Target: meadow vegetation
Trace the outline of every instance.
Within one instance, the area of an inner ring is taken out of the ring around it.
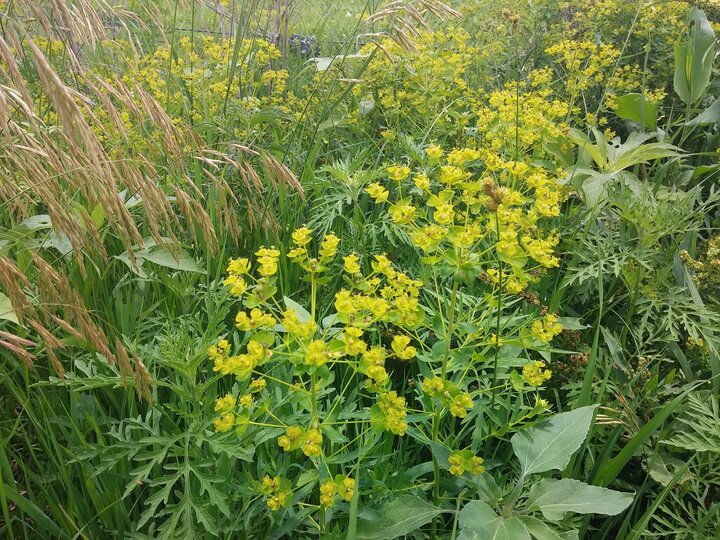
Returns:
[[[0,538],[111,538],[566,539],[716,538],[720,536],[720,80],[715,64],[720,3],[662,0],[390,0],[119,0],[0,0]]]

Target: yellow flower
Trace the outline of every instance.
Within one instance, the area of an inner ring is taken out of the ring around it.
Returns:
[[[347,502],[351,502],[353,498],[355,485],[355,480],[351,478],[347,477],[342,481],[342,489],[340,494],[343,499]]]
[[[358,255],[352,254],[343,258],[344,264],[344,269],[346,273],[353,274],[357,274],[361,273],[361,269],[359,265],[359,260]]]
[[[451,415],[456,417],[463,418],[467,415],[467,409],[471,409],[473,407],[473,403],[471,397],[468,393],[462,393],[454,398],[450,406],[450,411]]]
[[[249,408],[253,405],[254,401],[253,396],[250,394],[246,394],[239,399],[238,402],[239,405],[244,408]]]
[[[223,282],[224,285],[228,287],[231,295],[239,297],[243,295],[246,291],[248,287],[247,283],[242,277],[233,274],[227,277]]]
[[[286,331],[295,337],[300,339],[304,339],[313,334],[314,334],[317,328],[316,323],[312,320],[308,320],[302,324],[297,316],[296,312],[292,309],[288,308],[283,314],[282,324]]]
[[[344,289],[335,294],[335,307],[338,313],[345,314],[353,314],[357,312],[357,309],[354,304],[351,293]]]
[[[376,182],[368,185],[368,186],[365,190],[376,203],[386,202],[390,193],[380,184]]]
[[[407,166],[396,166],[395,165],[387,167],[388,177],[392,180],[399,182],[405,179],[409,176],[410,172],[410,168]]]
[[[304,434],[304,430],[299,426],[290,426],[286,428],[286,433],[278,438],[278,445],[285,451],[289,451],[297,447]]]
[[[433,216],[436,222],[442,225],[448,225],[452,223],[454,219],[455,214],[453,205],[450,203],[444,203],[437,207],[437,208],[433,214]]]
[[[414,182],[417,188],[424,192],[429,191],[431,184],[430,179],[424,174],[417,174],[414,178]]]
[[[346,327],[343,334],[342,340],[345,346],[345,353],[352,356],[364,353],[367,348],[367,344],[360,339],[363,334],[363,330],[355,327]]]
[[[214,410],[220,414],[225,414],[231,411],[234,407],[236,403],[235,397],[231,394],[227,394],[223,397],[217,399],[215,403]]]
[[[416,356],[416,350],[414,346],[409,346],[411,339],[409,336],[403,335],[396,335],[393,339],[391,346],[397,357],[402,360],[410,360]]]
[[[308,244],[311,240],[311,236],[312,230],[305,226],[297,229],[292,233],[292,238],[294,243],[299,246],[304,246]]]
[[[267,385],[267,381],[263,378],[260,378],[252,380],[249,386],[251,393],[256,393],[261,392]]]
[[[276,319],[271,314],[263,313],[259,308],[253,308],[250,313],[250,317],[244,310],[238,313],[235,319],[236,327],[242,331],[248,331],[263,327],[271,327],[277,323]]]
[[[323,242],[321,243],[320,256],[323,260],[328,260],[335,256],[337,252],[338,247],[340,240],[336,235],[332,234],[327,234],[324,238]]]
[[[328,480],[320,485],[320,504],[325,507],[331,507],[334,503],[335,497],[337,494],[337,487],[334,481]]]
[[[472,473],[477,475],[485,472],[485,467],[483,466],[484,460],[482,457],[474,456],[470,461],[470,469]]]
[[[219,433],[223,433],[229,431],[234,426],[235,420],[235,415],[231,412],[230,412],[222,416],[216,418],[213,422],[215,431]]]
[[[267,505],[272,511],[276,511],[283,507],[287,504],[290,494],[289,492],[283,491],[282,492],[278,492],[273,496],[268,498]]]
[[[311,342],[308,346],[304,356],[304,360],[307,365],[318,367],[324,365],[327,359],[327,346],[323,340],[316,340]]]
[[[554,337],[562,332],[562,325],[557,322],[558,318],[556,315],[551,314],[547,314],[543,320],[537,320],[532,323],[532,331],[536,338],[543,343],[549,343]]]
[[[444,184],[448,185],[452,185],[460,182],[464,180],[466,176],[462,169],[460,167],[449,165],[440,167],[440,173],[439,180]]]
[[[433,160],[438,160],[442,157],[443,153],[443,149],[437,144],[433,144],[425,149],[426,154]]]
[[[247,274],[250,269],[250,261],[246,258],[237,258],[230,260],[227,269],[227,273],[233,275],[240,275]]]
[[[399,225],[406,225],[414,219],[416,212],[416,208],[411,204],[409,199],[406,199],[390,206],[389,213],[393,222]]]
[[[552,371],[543,369],[546,365],[544,361],[535,361],[524,365],[522,369],[522,376],[526,383],[534,387],[540,387],[545,381],[550,379],[552,375]]]
[[[322,450],[321,447],[322,440],[322,436],[321,432],[317,429],[313,428],[313,429],[308,430],[303,447],[303,452],[306,456],[311,457],[316,457],[320,455]]]
[[[267,277],[273,276],[277,271],[278,267],[277,263],[280,253],[277,249],[262,247],[254,254],[258,257],[258,262],[260,266],[257,271],[261,275]]]
[[[461,455],[454,453],[448,457],[448,462],[450,466],[449,470],[451,474],[457,476],[461,476],[465,473],[464,465],[464,461]]]

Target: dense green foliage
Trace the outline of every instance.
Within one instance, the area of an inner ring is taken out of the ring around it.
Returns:
[[[720,80],[716,67],[719,6],[713,1],[606,0],[529,1],[347,0],[124,0],[114,5],[92,0],[0,0],[0,538],[284,538],[415,539],[708,538],[720,537],[720,192]]]

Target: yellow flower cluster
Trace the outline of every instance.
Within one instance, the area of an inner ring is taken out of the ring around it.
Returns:
[[[405,419],[407,415],[405,398],[398,396],[395,391],[381,393],[378,397],[377,403],[371,409],[371,425],[376,429],[381,430],[385,430],[400,436],[404,435],[408,425]]]
[[[563,329],[562,325],[556,321],[559,319],[556,315],[548,314],[541,320],[535,320],[532,325],[532,333],[541,343],[549,343],[553,338],[561,333]]]
[[[475,94],[466,80],[466,73],[479,58],[480,51],[469,44],[470,35],[460,28],[449,28],[443,31],[427,32],[413,38],[413,49],[404,48],[392,39],[383,39],[378,46],[372,42],[361,49],[360,55],[370,55],[376,47],[380,48],[363,71],[362,82],[352,88],[356,98],[373,102],[389,124],[393,126],[411,125],[426,126],[431,125],[442,132],[449,129],[460,133],[468,124],[471,116],[467,105],[475,102]]]
[[[454,452],[448,457],[449,471],[452,474],[456,476],[462,476],[467,471],[474,475],[482,474],[485,470],[484,465],[483,467],[484,459],[474,455],[468,450],[463,450],[465,451]]]
[[[355,479],[342,475],[338,475],[334,480],[330,479],[321,484],[320,489],[320,504],[324,507],[329,507],[333,505],[337,496],[347,502],[351,502],[353,498],[355,489]]]
[[[286,429],[286,433],[278,438],[278,445],[286,452],[298,449],[302,449],[303,453],[309,457],[318,457],[322,452],[322,444],[323,438],[321,433],[317,428],[313,428],[306,430],[299,426],[291,426]]]
[[[501,259],[514,268],[503,285],[508,291],[519,292],[535,277],[521,270],[533,259],[541,268],[550,268],[560,264],[553,252],[559,240],[554,231],[547,232],[543,227],[543,219],[559,216],[561,203],[564,198],[558,175],[551,176],[544,169],[530,165],[523,161],[505,160],[493,153],[469,147],[456,149],[446,153],[435,144],[425,149],[429,161],[410,180],[411,170],[404,166],[388,166],[388,177],[396,183],[397,200],[393,200],[390,190],[378,183],[371,184],[365,189],[376,203],[388,202],[388,213],[393,222],[405,230],[415,246],[439,262],[453,262],[463,274],[472,269],[478,276],[482,267],[493,263],[492,259],[482,256],[493,243]],[[499,269],[490,269],[489,277],[499,281]]]
[[[522,376],[524,381],[531,386],[536,387],[542,386],[544,382],[552,377],[552,371],[544,369],[545,365],[546,365],[544,361],[534,361],[524,365],[522,369]]]
[[[262,479],[259,486],[259,490],[261,494],[265,495],[267,506],[273,511],[277,511],[281,508],[285,508],[289,507],[292,501],[292,492],[290,489],[290,483],[287,479],[279,477],[272,477],[265,475]]]
[[[426,378],[422,383],[422,390],[428,395],[432,397],[443,407],[447,408],[453,417],[463,418],[467,416],[467,412],[473,408],[474,404],[469,393],[463,392],[451,381],[436,376],[432,378]]]

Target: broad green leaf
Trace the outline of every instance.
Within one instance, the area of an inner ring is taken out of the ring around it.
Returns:
[[[540,510],[545,518],[552,521],[561,521],[566,513],[616,515],[625,510],[632,502],[634,494],[620,492],[601,487],[589,485],[579,481],[567,478],[558,480],[554,479],[543,479],[531,487],[526,507]]]
[[[389,540],[406,535],[430,522],[434,517],[446,511],[435,506],[417,497],[410,495],[402,495],[383,504],[379,511],[382,519],[370,521],[361,519],[358,522],[356,538],[360,540]]]
[[[459,514],[458,519],[460,530],[457,540],[531,540],[528,531],[518,517],[513,516],[506,518],[500,516],[487,504],[481,501],[471,501],[463,507]]]
[[[591,405],[568,412],[557,414],[530,427],[515,433],[511,439],[511,443],[515,454],[519,459],[523,473],[527,475],[552,470],[565,470],[574,452],[578,450],[587,436],[592,420],[596,405]]]
[[[710,106],[700,113],[695,118],[685,123],[689,127],[695,127],[699,125],[707,125],[716,123],[720,121],[720,99],[716,99]]]
[[[666,157],[670,157],[678,155],[678,148],[668,143],[648,143],[637,147],[629,149],[621,154],[618,159],[610,164],[610,167],[613,172],[617,172],[640,163],[646,163],[653,160]]]
[[[143,259],[158,265],[178,270],[205,274],[206,272],[187,252],[181,249],[176,254],[166,248],[160,247],[153,247],[144,249],[136,252],[136,257]]]
[[[8,297],[1,292],[0,293],[0,319],[7,320],[19,325],[19,321],[15,311]]]
[[[693,6],[688,17],[688,25],[690,30],[684,41],[675,44],[674,53],[675,58],[674,89],[682,101],[688,105],[692,105],[699,101],[705,94],[711,78],[715,39],[714,32],[703,11]]]
[[[569,137],[579,148],[581,152],[586,152],[592,159],[600,170],[603,171],[607,168],[607,159],[604,150],[605,144],[597,145],[591,142],[587,135],[581,131],[573,127],[569,132]]]
[[[532,537],[538,540],[562,540],[564,536],[557,532],[544,522],[536,517],[528,515],[524,515],[519,518],[522,522]],[[570,531],[575,533],[575,538],[577,538],[577,531]]]
[[[52,223],[49,215],[45,214],[40,214],[33,216],[29,217],[22,221],[17,227],[17,229],[22,229],[30,231],[34,231],[48,229],[52,228]]]
[[[656,130],[657,113],[657,109],[655,105],[647,100],[642,94],[636,93],[633,93],[615,98],[616,107],[615,112],[618,117],[639,123],[644,129]]]
[[[294,311],[299,321],[302,323],[309,321],[312,318],[310,313],[306,309],[296,302],[290,298],[284,295],[284,300],[286,307]]]

